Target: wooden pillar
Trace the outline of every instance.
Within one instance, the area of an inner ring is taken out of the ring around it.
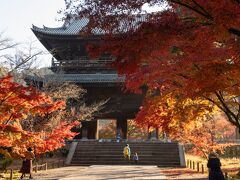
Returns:
[[[117,133],[121,132],[120,133],[122,139],[127,139],[127,119],[128,118],[119,116],[118,118],[117,116]]]
[[[95,122],[96,120],[96,126],[95,139],[99,139],[99,122],[96,118]]]
[[[117,127],[116,125],[116,139],[119,140],[121,139],[121,135],[122,133],[120,127]]]
[[[159,140],[159,128],[156,128],[156,139]]]
[[[235,129],[236,139],[240,139],[240,137],[239,128],[237,126]]]
[[[150,126],[148,126],[147,130],[148,134],[148,138],[146,139],[150,140],[151,138]]]
[[[73,138],[76,139],[81,139],[82,137],[82,124],[79,125],[81,126],[74,127],[70,130],[73,132],[79,133]]]
[[[88,122],[86,121],[82,121],[81,124],[82,125],[81,130],[81,139],[88,139]]]
[[[92,120],[87,122],[87,138],[90,139],[98,139],[98,120],[96,119],[97,120]]]

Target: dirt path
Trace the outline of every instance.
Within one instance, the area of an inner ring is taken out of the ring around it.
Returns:
[[[157,166],[113,166],[96,165],[87,167],[77,166],[73,166],[61,168],[45,171],[40,172],[36,174],[34,174],[34,179],[55,180],[59,179],[60,180],[113,180],[119,180],[123,179],[125,180],[130,179],[128,180],[135,179],[157,179],[161,180],[162,179],[167,180],[166,176],[162,174]]]
[[[208,179],[206,174],[202,174],[195,172],[197,171],[190,170],[186,168],[159,168],[155,166],[120,166],[114,165],[110,166],[104,165],[95,165],[93,166],[72,166],[54,169],[52,169],[45,171],[41,171],[34,175],[33,173],[34,179],[41,180],[118,180],[151,179],[165,180],[170,179],[168,180],[177,179],[186,180],[190,179],[199,180],[206,180]],[[27,177],[23,179],[28,179]]]
[[[207,174],[202,174],[187,168],[160,168],[160,171],[165,174],[168,179],[170,180],[174,179],[185,180],[191,179],[198,180],[208,180],[208,178]]]

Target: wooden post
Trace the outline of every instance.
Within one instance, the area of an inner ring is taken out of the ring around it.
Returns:
[[[14,179],[13,178],[13,169],[11,169],[10,172],[10,180]]]
[[[201,171],[200,170],[199,166],[199,162],[197,162],[197,172]]]
[[[190,159],[190,169],[192,169],[192,161]]]
[[[195,170],[195,161],[193,161],[193,170]]]
[[[47,161],[45,165],[45,170],[49,169],[48,168]]]
[[[202,174],[204,174],[204,165],[202,163]]]
[[[187,167],[189,167],[189,160],[187,158]]]
[[[156,128],[156,139],[159,140],[159,128]]]
[[[117,119],[117,125],[116,123],[117,127],[117,131],[119,129],[120,130],[121,138],[126,140],[127,138],[127,118],[122,116],[118,116]]]
[[[38,164],[36,164],[35,169],[35,173],[37,173],[38,168]]]
[[[225,172],[225,180],[228,180],[228,174],[229,173]]]

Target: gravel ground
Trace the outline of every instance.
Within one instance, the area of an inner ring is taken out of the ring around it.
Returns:
[[[187,168],[160,168],[160,170],[163,174],[167,175],[166,176],[169,180],[173,179],[186,180],[190,179],[199,180],[206,180],[208,179],[208,175],[206,174],[202,174]]]
[[[45,171],[41,171],[33,175],[34,179],[41,180],[115,180],[148,179],[157,179],[161,180],[162,179],[166,180],[177,179],[185,180],[189,179],[202,180],[207,180],[207,174],[201,174],[189,169],[185,168],[159,168],[155,166],[134,166],[130,165],[128,166],[120,166],[114,165],[110,166],[100,165],[95,165],[93,166],[72,166],[54,169],[52,169]],[[28,175],[27,177],[23,179],[28,179]]]
[[[162,174],[157,166],[118,166],[114,165],[110,166],[100,165],[95,165],[93,166],[86,167],[80,166],[73,166],[44,171],[34,174],[34,179],[55,180],[59,179],[60,180],[117,180],[146,179],[157,179],[161,180],[162,179],[167,180],[166,176]]]

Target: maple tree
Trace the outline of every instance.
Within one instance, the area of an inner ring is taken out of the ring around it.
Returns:
[[[184,101],[179,101],[176,99],[171,99],[168,97],[163,98],[159,96],[160,97],[154,99],[154,101],[145,102],[145,108],[142,107],[135,120],[138,125],[142,127],[150,126],[154,128],[159,128],[160,131],[167,133],[169,138],[180,142],[187,145],[192,145],[192,153],[203,156],[207,159],[209,153],[213,151],[217,151],[223,153],[226,147],[229,147],[233,145],[233,143],[219,143],[218,141],[222,139],[222,138],[226,138],[235,134],[234,126],[230,125],[230,123],[224,119],[217,119],[215,114],[219,113],[217,109],[213,106],[206,100],[205,101],[201,100],[195,101],[189,99]]]
[[[177,140],[183,144],[192,146],[191,149],[191,153],[205,157],[207,160],[209,152],[217,152],[221,154],[223,154],[225,149],[229,147],[236,145],[234,143],[226,142],[222,143],[218,141],[225,136],[222,135],[228,133],[232,135],[234,131],[234,126],[230,125],[230,123],[223,120],[219,120],[215,119],[214,118],[209,116],[205,116],[203,119],[196,121],[191,121],[191,123],[187,124],[186,124],[184,128],[180,129],[174,133],[169,133],[170,138]],[[224,133],[222,132],[220,131],[224,131]]]
[[[101,33],[101,43],[89,45],[88,47],[91,54],[95,56],[105,52],[110,53],[115,59],[115,65],[119,72],[126,75],[126,85],[127,89],[139,93],[143,85],[148,87],[148,93],[161,92],[156,96],[148,96],[138,116],[142,116],[142,121],[150,121],[152,125],[159,123],[157,118],[147,118],[154,116],[147,110],[152,110],[155,116],[163,118],[161,124],[168,129],[170,118],[160,116],[161,110],[158,106],[159,102],[166,103],[167,99],[170,101],[177,98],[177,101],[184,102],[191,100],[199,102],[207,101],[214,105],[224,112],[230,122],[240,130],[240,121],[239,86],[240,80],[239,61],[240,49],[239,45],[240,27],[240,2],[237,0],[166,0],[143,0],[139,1],[113,0],[106,0],[102,1],[88,0],[81,1],[75,0],[65,0],[66,4],[66,8],[65,12],[66,18],[81,18],[85,17],[89,18],[89,23],[85,31],[80,32],[80,35],[92,35],[96,27]],[[186,117],[188,112],[196,111],[193,107],[192,111],[184,111],[177,108],[175,112],[171,109],[170,113],[177,113]],[[154,12],[150,13],[143,9],[146,4],[150,6],[157,6]],[[207,103],[196,103],[195,106],[200,108],[205,109]],[[156,105],[151,106],[154,110],[148,108],[151,103]],[[167,105],[164,110],[168,111]],[[166,8],[161,8],[164,4]],[[203,114],[198,111],[200,116]]]
[[[24,129],[22,122],[25,121],[30,121],[35,118],[39,117],[44,119],[52,113],[57,112],[55,111],[61,112],[65,107],[65,102],[57,100],[54,102],[52,98],[30,86],[24,86],[15,82],[11,76],[6,76],[0,79],[0,146],[5,147],[11,147],[11,155],[14,157],[20,157],[25,156],[28,147],[33,147],[35,155],[39,155],[48,151],[52,151],[61,147],[64,146],[65,139],[71,139],[77,134],[70,131],[72,127],[79,124],[79,122],[69,122],[63,119],[54,127],[45,129],[41,129],[41,131],[36,131],[30,128]],[[47,127],[44,124],[40,124],[44,127]]]

